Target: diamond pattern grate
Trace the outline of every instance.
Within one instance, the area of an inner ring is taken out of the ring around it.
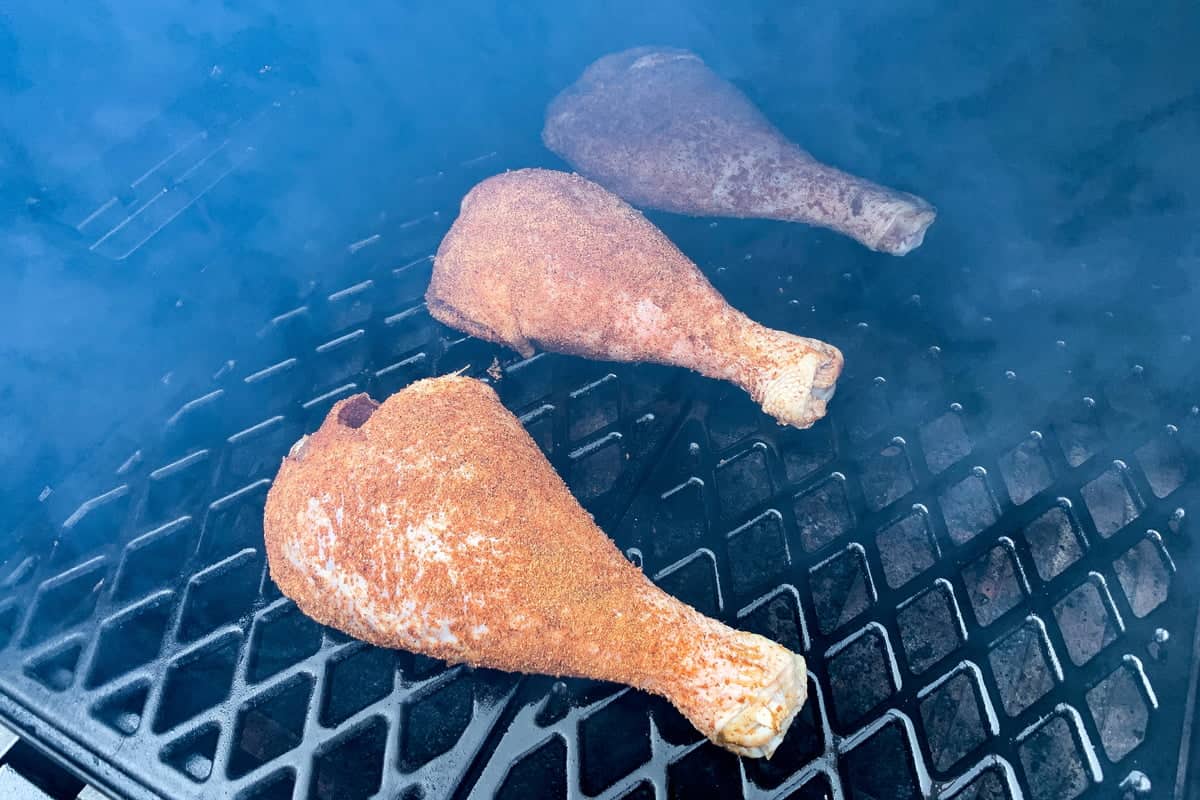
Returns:
[[[421,303],[434,248],[463,189],[503,165],[494,157],[442,176],[432,193],[440,208],[346,258],[351,281],[267,321],[252,350],[209,391],[182,405],[120,474],[110,475],[61,523],[32,517],[0,565],[0,707],[27,732],[35,723],[61,749],[110,763],[109,788],[136,797],[339,798],[538,797],[1021,798],[1106,797],[1135,768],[1159,785],[1172,786],[1183,711],[1187,680],[1195,600],[1176,587],[1179,571],[1195,568],[1186,515],[1195,506],[1200,430],[1194,379],[1133,361],[1138,355],[1084,351],[1071,361],[1056,341],[1087,342],[1086,314],[1057,315],[1035,302],[1003,319],[978,318],[952,336],[938,320],[949,313],[954,291],[931,278],[882,279],[865,271],[793,281],[795,247],[827,261],[863,264],[860,254],[836,241],[797,245],[766,224],[660,220],[734,303],[770,323],[830,338],[846,351],[849,368],[829,419],[804,432],[778,428],[737,391],[672,369],[589,363],[544,353],[525,360],[434,323]],[[338,399],[358,390],[384,396],[421,377],[459,370],[482,377],[495,357],[504,369],[496,388],[606,530],[661,587],[698,608],[806,653],[812,671],[811,700],[773,761],[742,761],[704,742],[668,704],[616,685],[471,670],[366,646],[306,620],[268,579],[261,547],[262,502],[279,458]],[[1020,361],[1002,345],[1005,325],[1049,346]]]

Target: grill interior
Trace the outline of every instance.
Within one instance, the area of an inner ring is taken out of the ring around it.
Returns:
[[[1200,388],[1186,314],[1171,313],[1172,289],[1142,280],[1135,265],[1079,292],[1039,288],[1047,265],[1012,264],[1029,288],[1021,302],[963,306],[963,289],[994,279],[969,267],[914,272],[909,262],[880,262],[836,237],[769,223],[653,217],[735,305],[767,324],[829,340],[845,351],[848,367],[828,418],[807,432],[777,427],[737,390],[676,370],[539,355],[527,360],[434,323],[421,303],[434,251],[467,188],[488,174],[547,158],[514,151],[465,158],[404,187],[418,202],[345,250],[337,285],[313,285],[303,302],[266,319],[239,320],[246,344],[209,386],[165,414],[145,439],[79,466],[55,494],[78,498],[58,514],[39,508],[18,527],[0,563],[0,715],[109,791],[127,797],[348,798],[532,797],[671,798],[689,797],[1055,799],[1150,795],[1195,800],[1187,778],[1195,695],[1196,565],[1191,529],[1200,490]],[[485,380],[494,358],[504,369],[496,387],[599,523],[661,587],[707,613],[803,652],[812,671],[811,699],[773,761],[743,761],[707,743],[665,702],[611,684],[474,670],[366,646],[305,619],[268,579],[262,549],[262,501],[281,456],[342,397],[363,390],[380,399],[418,378],[461,370]],[[127,259],[260,148],[264,129],[287,124],[291,94],[270,90],[271,76],[239,89],[239,111],[157,167],[171,202],[144,216],[137,196],[59,209],[102,256]]]
[[[830,417],[806,432],[778,427],[737,390],[674,369],[587,362],[546,353],[527,360],[437,325],[420,303],[434,246],[452,215],[452,207],[398,233],[393,253],[375,253],[354,280],[266,323],[264,337],[280,342],[288,357],[224,377],[213,390],[180,406],[125,474],[99,477],[95,493],[58,527],[26,527],[3,569],[1,680],[4,712],[21,727],[55,743],[80,767],[127,795],[331,798],[481,796],[690,797],[719,789],[723,796],[1054,798],[1107,795],[1136,769],[1155,786],[1174,787],[1189,678],[1195,602],[1178,584],[1194,568],[1186,512],[1195,495],[1200,417],[1166,371],[1116,353],[1079,353],[1105,314],[1031,305],[1006,317],[975,320],[981,331],[1036,328],[1045,347],[1014,362],[1000,339],[931,336],[953,293],[931,281],[918,297],[888,298],[889,276],[800,270],[789,234],[770,224],[659,219],[681,243],[706,241],[702,265],[732,302],[769,322],[826,336],[846,350],[848,370]],[[494,358],[505,367],[496,387],[601,524],[660,586],[706,613],[777,639],[810,659],[812,699],[773,761],[742,761],[704,742],[667,703],[611,684],[474,670],[359,644],[304,618],[267,578],[260,539],[264,495],[281,455],[340,398],[361,389],[383,397],[417,378],[462,369],[482,378]],[[821,264],[848,244],[821,240],[803,258]],[[477,163],[445,180],[469,186]]]

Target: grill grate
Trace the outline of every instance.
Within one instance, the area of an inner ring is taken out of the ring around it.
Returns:
[[[1124,354],[1106,346],[1114,323],[1093,300],[1062,310],[1033,298],[1021,310],[962,319],[943,276],[873,275],[874,262],[844,243],[816,236],[798,242],[769,224],[660,220],[734,303],[770,324],[829,338],[846,351],[848,369],[830,418],[806,432],[777,427],[736,390],[670,369],[589,363],[545,353],[526,360],[435,324],[419,301],[432,265],[428,254],[453,216],[453,197],[499,164],[492,160],[445,179],[446,208],[351,256],[353,283],[270,320],[255,347],[271,357],[180,407],[131,469],[95,481],[93,496],[58,526],[31,517],[0,569],[0,709],[14,726],[52,746],[110,790],[133,797],[235,796],[241,798],[625,797],[868,798],[1065,798],[1111,796],[1145,778],[1164,792],[1174,787],[1192,656],[1195,602],[1179,585],[1197,568],[1185,524],[1196,497],[1200,428],[1194,377],[1171,372],[1166,349]],[[495,357],[505,365],[498,390],[601,524],[658,584],[701,610],[805,652],[812,670],[811,699],[774,761],[743,761],[707,743],[666,703],[617,686],[447,667],[424,657],[370,648],[309,621],[269,582],[261,546],[261,513],[269,480],[287,448],[340,398],[361,389],[382,397],[418,378],[461,369],[481,378]],[[795,252],[812,262],[861,265],[843,275],[795,269]]]

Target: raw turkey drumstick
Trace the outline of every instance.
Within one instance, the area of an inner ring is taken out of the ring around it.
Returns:
[[[842,366],[842,353],[826,343],[766,328],[729,306],[693,263],[636,210],[610,192],[578,175],[533,168],[497,175],[476,185],[463,200],[460,214],[439,247],[426,299],[430,313],[443,322],[486,340],[506,344],[528,358],[536,347],[603,360],[648,361],[684,367],[740,385],[779,422],[805,428],[823,416]]]
[[[836,230],[875,250],[902,256],[920,245],[936,214],[934,207],[916,196],[887,188],[827,166],[784,137],[737,88],[711,71],[696,54],[680,49],[637,48],[599,58],[549,105],[543,135],[544,144],[580,171],[636,205],[696,216],[755,217],[806,223]]]
[[[310,617],[358,638],[451,661],[515,671],[578,676],[627,684],[664,696],[712,741],[745,756],[771,756],[806,697],[806,673],[803,658],[760,636],[731,629],[662,592],[631,564],[581,507],[515,417],[503,407],[490,387],[471,378],[443,377],[417,382],[379,404],[362,394],[337,402],[318,431],[294,444],[270,490],[265,513],[266,545],[272,579]]]

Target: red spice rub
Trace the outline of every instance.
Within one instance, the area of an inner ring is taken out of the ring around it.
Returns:
[[[362,394],[337,403],[319,430],[297,443],[284,462],[268,496],[264,526],[271,575],[281,589],[314,619],[374,643],[505,670],[580,676],[622,682],[665,695],[708,736],[749,754],[770,754],[758,730],[739,744],[732,719],[749,708],[771,736],[778,739],[804,698],[803,660],[764,638],[732,630],[661,592],[629,563],[577,502],[520,424],[486,385],[468,378],[446,377],[418,382],[378,405]]]
[[[433,317],[478,337],[506,344],[528,357],[536,346],[590,358],[624,361],[650,361],[693,369],[707,376],[737,383],[780,422],[806,428],[823,415],[842,366],[842,353],[826,343],[766,328],[731,307],[697,268],[663,233],[617,196],[581,176],[541,169],[526,169],[495,176],[476,185],[463,200],[461,212],[439,248],[426,301]]]
[[[699,216],[758,217],[800,222],[829,228],[852,237],[871,249],[902,256],[920,244],[937,211],[917,196],[893,190],[820,163],[777,130],[737,87],[718,76],[695,54],[682,49],[641,47],[604,56],[590,65],[576,83],[564,90],[548,107],[543,135],[544,143],[582,173],[639,206]]]

